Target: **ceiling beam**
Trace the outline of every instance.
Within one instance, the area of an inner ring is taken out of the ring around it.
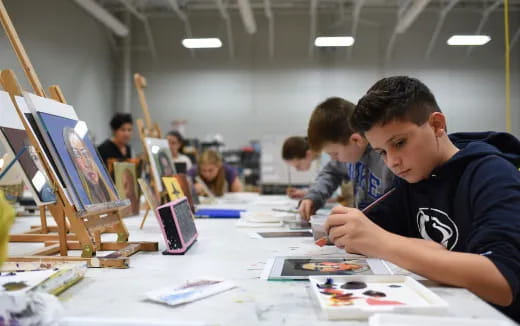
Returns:
[[[398,34],[403,34],[413,23],[419,15],[426,7],[431,0],[421,0],[411,1],[407,0],[402,7],[398,8],[398,20],[393,32],[391,36],[387,47],[386,54],[386,60],[390,60],[397,37]]]
[[[274,25],[274,16],[272,11],[271,2],[270,0],[264,0],[264,7],[265,15],[268,21],[268,48],[269,56],[271,60],[274,58],[275,49],[274,38],[275,40]]]
[[[317,19],[318,21],[317,13],[318,1],[320,0],[311,0],[310,5],[309,11],[310,19],[310,25],[309,46],[309,57],[312,59],[314,56],[314,41],[316,37],[317,29]]]
[[[431,52],[432,52],[436,42],[444,24],[447,15],[460,0],[452,0],[441,10],[439,19],[433,32],[432,37],[428,45],[427,50],[425,54],[425,59],[430,59]]]
[[[357,0],[354,7],[352,15],[352,20],[351,35],[356,41],[357,28],[359,24],[359,21],[361,10],[364,4],[365,0]],[[352,56],[352,52],[353,46],[349,47],[347,51],[349,60]]]
[[[487,22],[489,17],[491,13],[497,9],[499,5],[503,3],[503,0],[496,0],[495,2],[488,7],[483,11],[481,20],[476,30],[475,29],[474,35],[478,35],[482,32],[483,28]],[[467,51],[467,56],[469,56],[473,50],[475,46],[470,46]]]
[[[149,49],[152,56],[154,60],[157,60],[157,52],[153,35],[149,22],[148,18],[138,10],[127,0],[118,0],[124,7],[124,8],[142,22],[144,27],[145,33],[147,40]]]
[[[519,40],[520,38],[520,26],[515,33],[511,40],[510,47],[510,52],[511,50]]]
[[[227,9],[224,5],[222,0],[215,0],[217,6],[223,20],[225,21],[226,27],[228,46],[229,55],[231,60],[235,60],[234,46],[232,30],[231,21]]]
[[[186,13],[182,10],[181,9],[178,3],[178,0],[167,0],[168,3],[179,19],[183,22],[185,30],[185,34],[187,38],[192,38],[193,36],[190,22],[188,17]],[[191,56],[194,58],[195,57],[195,53],[194,49],[190,49]]]
[[[129,30],[127,26],[126,26],[105,9],[98,4],[92,0],[73,0],[76,4],[88,12],[92,16],[111,30],[115,34],[120,37],[125,37],[129,35]]]
[[[251,4],[249,0],[237,0],[237,2],[241,18],[244,25],[245,29],[248,34],[252,34],[256,33],[256,24],[252,8],[251,9]]]

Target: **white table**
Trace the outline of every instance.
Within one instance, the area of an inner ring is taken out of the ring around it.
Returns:
[[[236,219],[198,219],[196,223],[200,238],[184,256],[165,256],[160,253],[165,247],[156,219],[150,215],[142,231],[138,227],[142,217],[129,217],[124,220],[130,232],[130,241],[159,241],[160,252],[139,253],[130,257],[130,269],[89,269],[85,278],[60,296],[66,311],[67,321],[62,325],[93,325],[93,318],[97,319],[96,325],[150,325],[204,323],[226,325],[254,325],[258,324],[279,325],[335,325],[340,323],[325,320],[312,300],[308,283],[303,281],[276,282],[259,279],[264,265],[274,255],[341,254],[341,250],[334,247],[319,248],[313,244],[312,238],[253,239],[247,234],[261,229],[240,229],[235,227]],[[174,307],[167,306],[147,301],[143,293],[204,276],[216,277],[235,281],[240,287],[196,302]],[[448,315],[452,316],[497,319],[507,319],[501,313],[465,289],[445,287],[431,287],[434,291],[450,304]],[[38,217],[22,217],[17,219],[13,231],[21,231],[38,222]],[[22,253],[35,245],[12,244],[9,252],[13,254]],[[367,321],[341,321],[341,325],[366,325]],[[284,207],[292,203],[284,204],[273,196],[277,206]],[[261,205],[257,210],[267,209]]]

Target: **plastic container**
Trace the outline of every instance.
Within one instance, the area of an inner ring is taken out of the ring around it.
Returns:
[[[328,217],[325,215],[312,215],[310,219],[311,227],[314,239],[314,240],[318,240],[322,238],[327,238],[329,234],[327,234],[324,226]]]

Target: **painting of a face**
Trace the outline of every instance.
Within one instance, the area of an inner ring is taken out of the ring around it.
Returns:
[[[324,272],[333,272],[342,271],[357,270],[363,267],[357,264],[352,264],[340,262],[312,262],[301,265],[303,269],[308,270]]]
[[[66,128],[65,127],[64,132],[69,141],[71,150],[70,154],[73,159],[75,164],[79,169],[82,174],[93,184],[99,184],[99,176],[95,168],[95,164],[91,155],[91,154],[83,142],[79,137],[73,130],[74,129]]]
[[[114,175],[116,186],[121,197],[130,200],[131,204],[127,211],[125,210],[126,215],[135,215],[139,213],[139,199],[137,190],[136,169],[135,164],[128,162],[114,162]]]
[[[291,259],[285,259],[281,276],[298,276],[321,275],[345,275],[370,274],[371,272],[370,268],[366,260],[360,259],[343,259],[339,258],[319,259],[289,258]]]

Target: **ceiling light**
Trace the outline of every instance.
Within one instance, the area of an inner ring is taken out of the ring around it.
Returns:
[[[461,45],[470,46],[483,45],[489,42],[491,39],[489,36],[485,35],[453,35],[447,40],[447,44],[450,45]]]
[[[337,47],[352,46],[354,43],[354,38],[349,36],[337,36],[333,37],[317,37],[315,40],[314,45],[317,47]]]
[[[186,38],[188,39],[183,39],[182,42],[183,46],[187,48],[219,48],[223,45],[219,38]]]

